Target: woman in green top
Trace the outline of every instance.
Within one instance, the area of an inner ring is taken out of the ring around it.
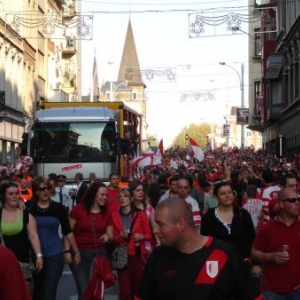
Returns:
[[[35,266],[39,272],[43,266],[43,261],[40,243],[37,231],[35,218],[29,213],[27,209],[24,210],[20,209],[19,202],[20,202],[17,182],[7,181],[2,183],[0,187],[0,197],[2,204],[2,208],[0,208],[0,222],[1,227],[0,234],[2,231],[2,244],[13,252],[17,258],[22,268],[25,279],[26,280],[31,292],[33,292],[33,281],[31,271],[31,246],[34,252],[36,260]]]

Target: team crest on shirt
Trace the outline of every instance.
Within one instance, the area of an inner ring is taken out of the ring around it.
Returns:
[[[217,275],[219,271],[219,266],[218,261],[207,261],[206,264],[206,271],[207,275],[211,278],[215,278]]]

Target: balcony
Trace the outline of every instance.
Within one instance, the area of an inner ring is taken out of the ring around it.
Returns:
[[[58,6],[58,7],[62,7],[62,6],[64,2],[64,0],[55,0],[55,1]],[[43,1],[38,1],[41,2]]]
[[[64,4],[63,6],[62,4],[63,14],[62,12],[62,17],[65,19],[69,19],[75,16],[76,14],[75,4],[69,4],[71,5]]]
[[[75,55],[77,53],[76,46],[76,39],[72,37],[66,37],[65,41],[62,44],[62,54],[63,56],[67,56],[69,57]]]
[[[271,80],[278,79],[280,75],[283,65],[284,61],[284,58],[282,54],[271,54],[267,57],[266,70],[266,74],[264,75],[264,79],[269,80]]]
[[[273,104],[272,106],[267,109],[267,120],[269,121],[273,121],[277,120],[281,117],[282,111],[282,104]]]

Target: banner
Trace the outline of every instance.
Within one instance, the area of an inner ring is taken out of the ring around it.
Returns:
[[[249,108],[237,108],[237,125],[247,125],[249,122]]]

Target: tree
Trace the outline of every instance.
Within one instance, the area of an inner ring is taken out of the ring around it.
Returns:
[[[204,123],[200,124],[191,124],[187,127],[183,128],[181,131],[174,140],[172,144],[173,147],[176,147],[178,145],[181,147],[185,147],[189,145],[189,141],[186,141],[186,134],[197,142],[202,149],[206,149],[207,147],[207,137],[211,132],[211,125],[207,123]]]

